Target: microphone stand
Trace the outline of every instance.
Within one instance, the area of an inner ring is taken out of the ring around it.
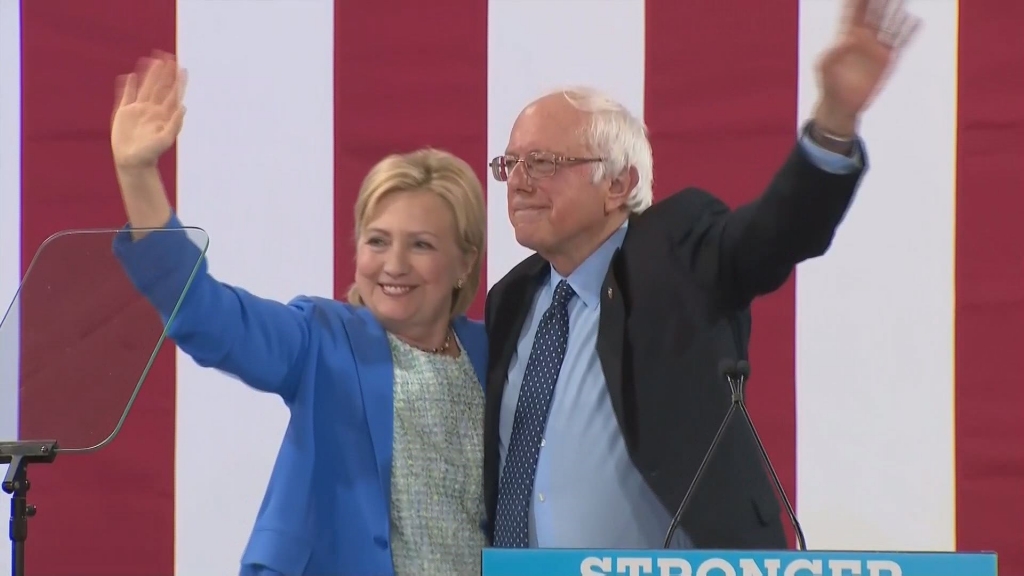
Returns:
[[[0,464],[10,464],[1,487],[4,492],[11,495],[10,537],[12,549],[12,576],[25,576],[25,543],[28,533],[28,519],[36,514],[36,507],[27,503],[27,494],[30,487],[27,471],[29,463],[51,464],[57,456],[58,448],[56,441],[22,441],[18,442],[0,442]]]
[[[663,547],[668,549],[685,510],[695,492],[695,488],[705,472],[707,466],[720,444],[725,431],[734,414],[738,411],[741,415],[756,442],[762,462],[766,467],[783,502],[787,513],[795,531],[798,550],[806,551],[806,543],[803,532],[790,501],[786,494],[748,412],[744,400],[744,387],[750,372],[750,364],[743,359],[736,362],[725,360],[720,367],[720,371],[728,382],[732,393],[731,404],[704,457],[670,525]]]

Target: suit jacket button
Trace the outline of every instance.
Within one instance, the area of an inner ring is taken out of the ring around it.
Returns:
[[[373,537],[374,542],[378,548],[384,550],[388,549],[388,543],[385,537],[377,535]]]

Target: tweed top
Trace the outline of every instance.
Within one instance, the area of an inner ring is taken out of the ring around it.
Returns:
[[[481,525],[485,517],[482,474],[484,394],[468,356],[463,350],[458,358],[421,351],[388,334],[394,365],[394,437],[391,494],[391,527],[392,555],[396,576],[419,576],[447,574],[480,575],[481,549],[487,544]]]

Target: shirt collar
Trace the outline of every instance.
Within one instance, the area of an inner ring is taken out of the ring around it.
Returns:
[[[567,279],[563,277],[550,266],[549,285],[553,291],[561,280],[566,279],[582,302],[590,309],[598,306],[600,299],[600,292],[614,253],[622,245],[628,226],[628,219],[578,267],[571,273]]]

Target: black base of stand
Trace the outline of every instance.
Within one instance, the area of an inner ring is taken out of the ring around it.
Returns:
[[[36,514],[36,508],[27,503],[27,495],[30,485],[28,478],[28,464],[51,464],[57,456],[58,446],[57,441],[50,440],[46,441],[32,441],[0,442],[0,464],[10,464],[2,485],[3,492],[11,495],[10,537],[12,548],[12,576],[25,576],[25,543],[28,533],[28,519]]]
[[[732,391],[731,404],[681,503],[676,513],[664,542],[664,548],[669,548],[675,531],[678,527],[684,512],[695,491],[696,487],[718,447],[726,429],[737,411],[741,414],[758,447],[762,462],[771,476],[775,487],[784,505],[795,532],[798,550],[806,551],[806,544],[804,534],[793,509],[754,425],[744,402],[744,387],[749,366],[745,361],[740,361],[736,369],[728,371],[725,375]]]

